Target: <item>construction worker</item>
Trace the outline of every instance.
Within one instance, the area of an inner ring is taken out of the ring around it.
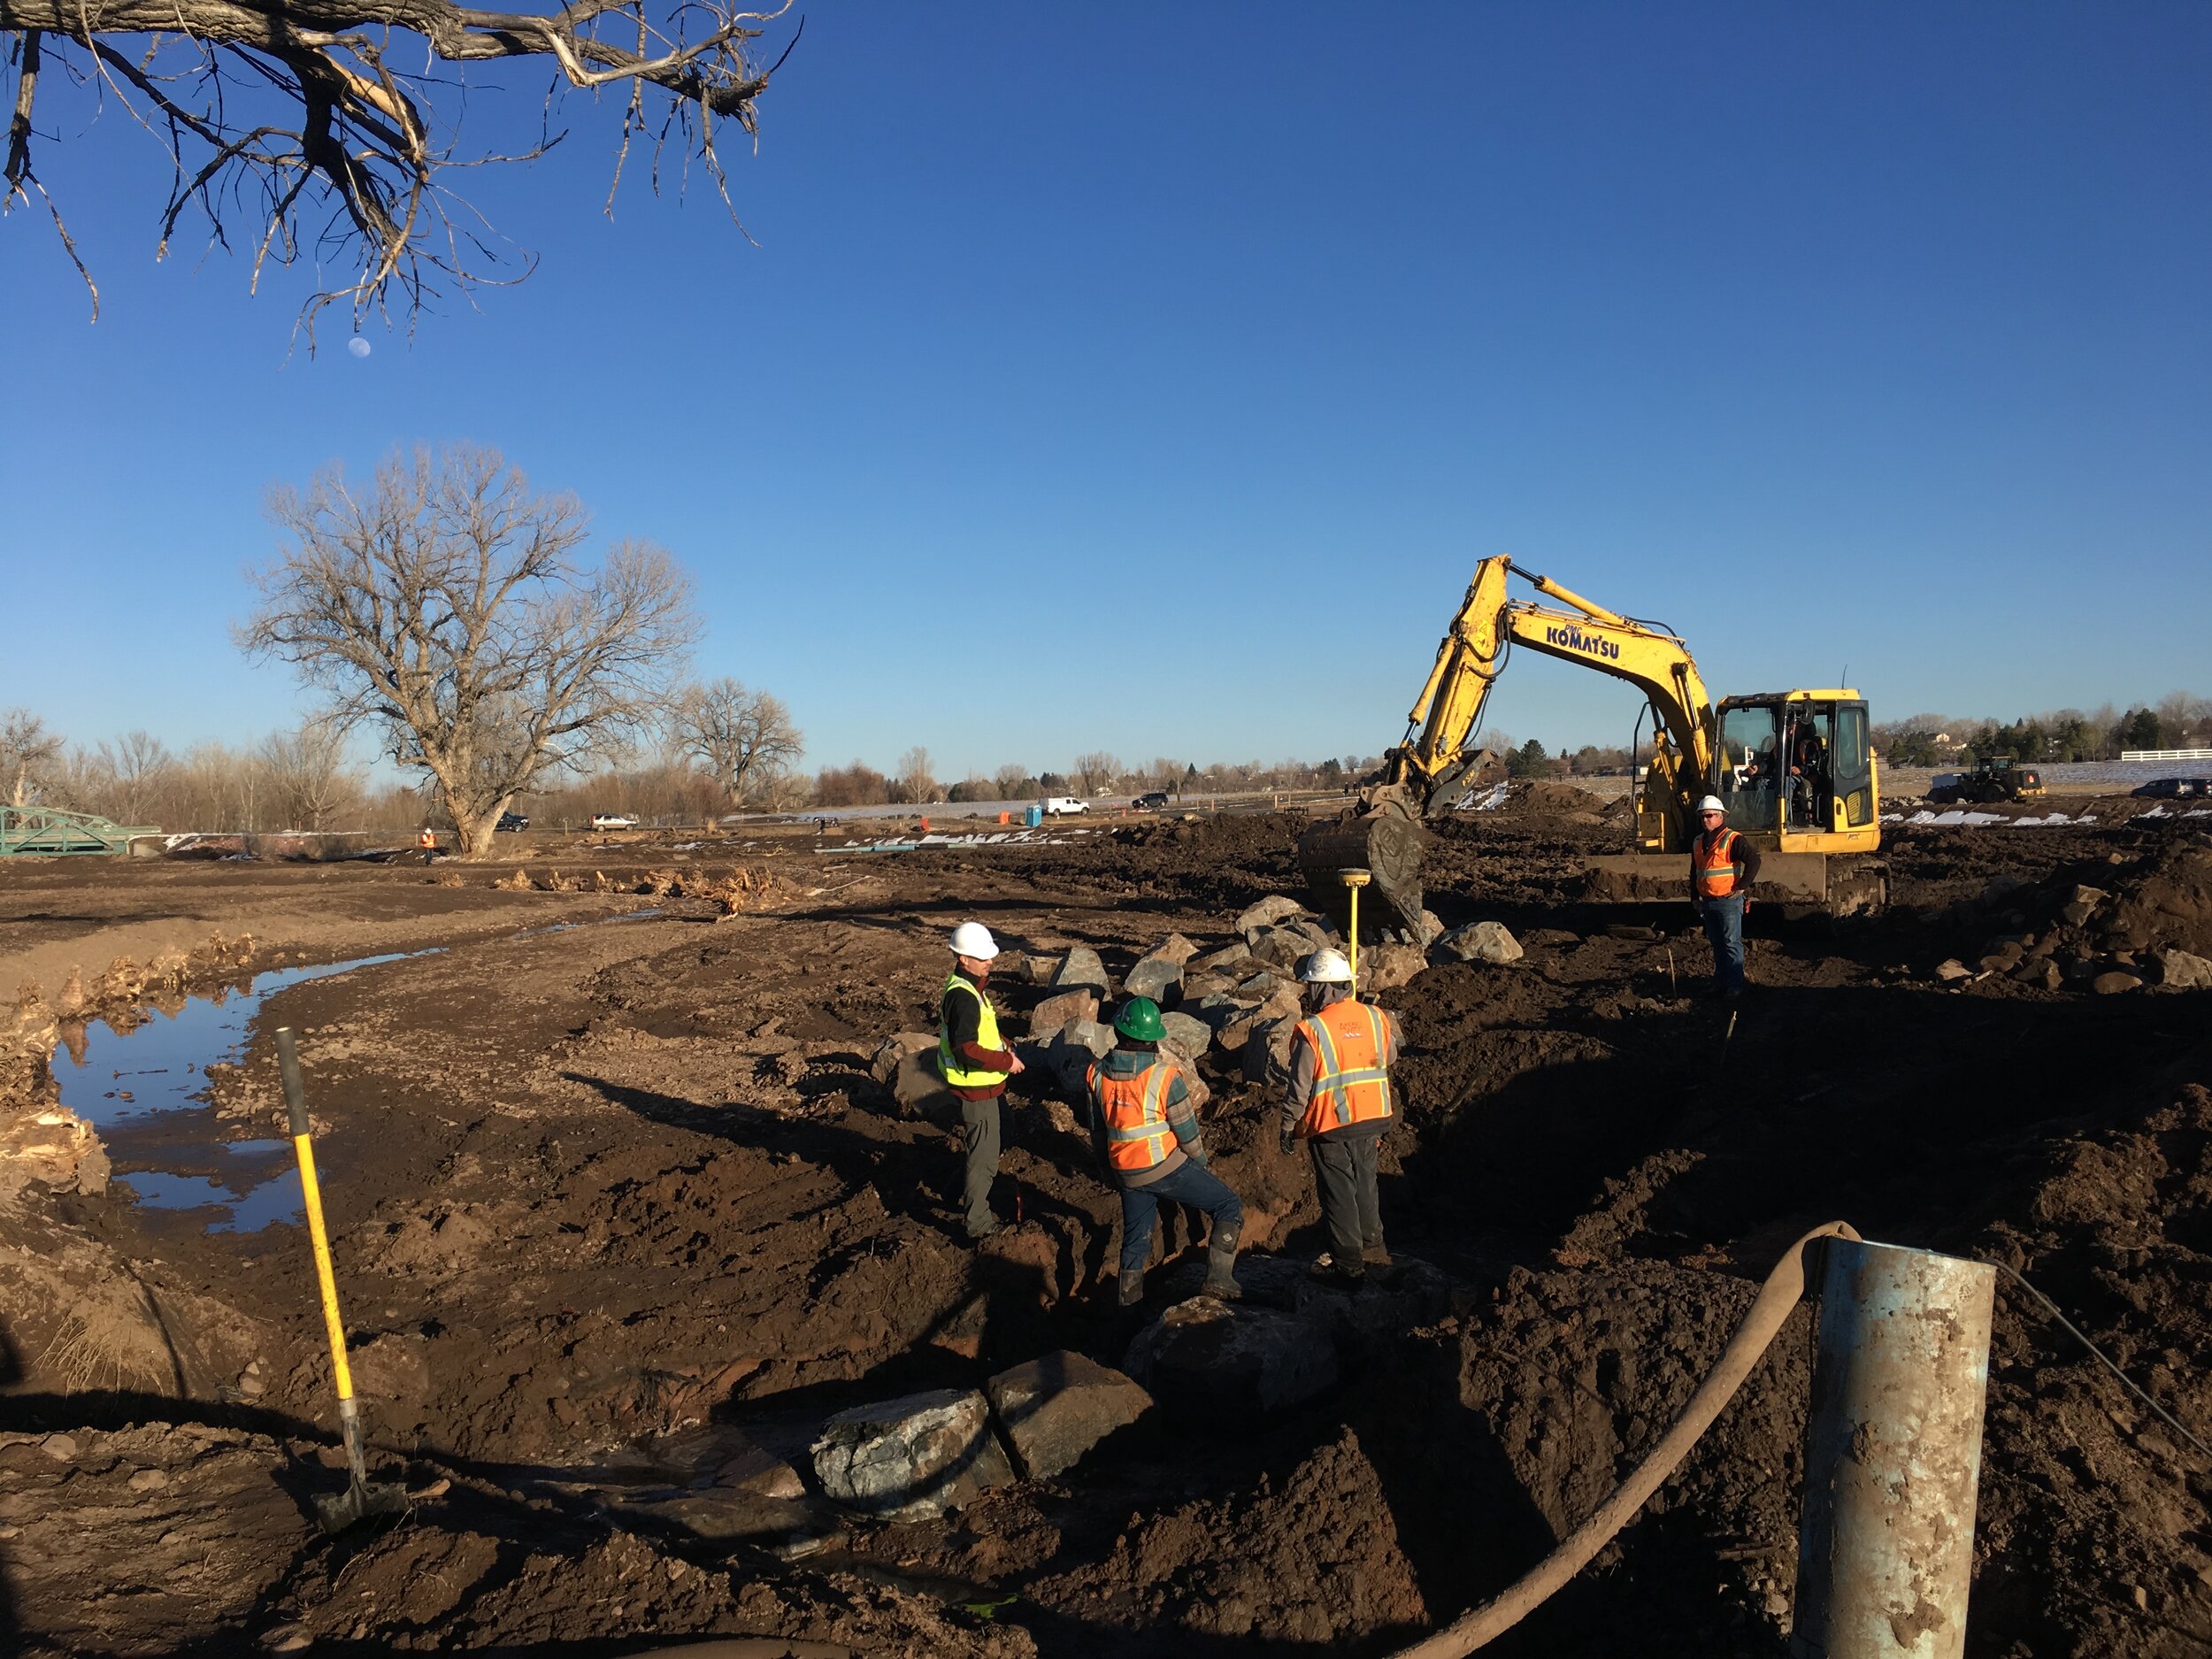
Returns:
[[[964,1156],[963,1217],[969,1240],[977,1242],[998,1230],[1001,1224],[989,1204],[990,1189],[997,1173],[1002,1137],[1002,1102],[1009,1078],[1024,1071],[1024,1064],[1001,1040],[995,1011],[985,991],[991,963],[1000,952],[987,927],[970,920],[954,928],[949,943],[956,960],[941,997],[939,1057],[941,1074],[960,1102]]]
[[[1395,1116],[1387,1072],[1400,1046],[1397,1022],[1389,1013],[1356,1000],[1350,965],[1342,952],[1322,948],[1302,960],[1298,976],[1306,987],[1307,1012],[1293,1036],[1290,1081],[1282,1109],[1278,1147],[1287,1156],[1299,1138],[1308,1144],[1332,1248],[1309,1270],[1314,1278],[1348,1289],[1362,1285],[1367,1266],[1389,1264],[1379,1216],[1376,1167],[1380,1140]]]
[[[1759,849],[1747,838],[1724,826],[1725,808],[1717,795],[1702,796],[1695,809],[1701,827],[1690,849],[1690,879],[1694,904],[1714,950],[1717,994],[1726,1002],[1740,1000],[1746,980],[1742,924],[1760,865]]]
[[[1233,1271],[1243,1218],[1240,1202],[1210,1171],[1180,1068],[1156,1048],[1165,1033],[1157,1004],[1148,997],[1130,997],[1115,1021],[1119,1045],[1087,1070],[1088,1125],[1104,1163],[1121,1188],[1123,1233],[1118,1284],[1119,1304],[1129,1308],[1141,1302],[1158,1204],[1164,1202],[1190,1205],[1207,1213],[1211,1222],[1207,1274],[1199,1294],[1235,1301],[1241,1294]]]
[[[434,862],[437,848],[435,833],[430,826],[426,825],[420,831],[418,840],[418,845],[422,854],[424,864],[427,865]]]

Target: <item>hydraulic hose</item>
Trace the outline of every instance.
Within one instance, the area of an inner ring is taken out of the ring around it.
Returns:
[[[1717,1363],[1663,1438],[1608,1500],[1537,1566],[1487,1603],[1469,1612],[1449,1626],[1392,1655],[1390,1659],[1463,1659],[1513,1626],[1573,1578],[1624,1527],[1671,1473],[1740,1386],[1804,1293],[1804,1250],[1813,1240],[1832,1237],[1855,1240],[1861,1236],[1844,1222],[1831,1222],[1810,1231],[1792,1245],[1771,1271]]]

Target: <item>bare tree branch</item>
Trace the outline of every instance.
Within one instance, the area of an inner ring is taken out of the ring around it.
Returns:
[[[68,256],[92,283],[33,165],[38,101],[65,59],[65,89],[109,94],[165,145],[173,174],[157,254],[190,206],[206,217],[211,243],[230,246],[226,220],[238,215],[254,225],[254,283],[267,259],[288,266],[305,256],[347,273],[305,302],[298,320],[312,350],[316,319],[326,305],[342,304],[355,321],[397,303],[412,314],[448,288],[463,294],[521,279],[534,261],[487,242],[456,224],[474,211],[446,183],[451,169],[534,161],[560,139],[549,132],[520,153],[464,152],[460,129],[464,85],[440,66],[514,61],[552,65],[562,86],[589,92],[627,86],[614,186],[634,135],[648,130],[648,94],[665,106],[654,142],[656,181],[660,151],[672,137],[702,161],[735,219],[717,144],[718,117],[757,135],[757,102],[773,72],[753,62],[752,45],[789,10],[739,11],[730,0],[578,0],[549,15],[491,11],[439,0],[0,0],[0,31],[16,81],[0,193],[0,211],[45,200]],[[319,231],[302,226],[301,212],[326,202],[336,210]],[[422,71],[403,74],[392,63],[417,59]]]
[[[787,771],[803,755],[803,740],[781,701],[765,691],[750,690],[735,679],[724,677],[705,684],[687,687],[674,703],[671,728],[678,752],[704,768],[730,803],[741,803],[750,791]]]

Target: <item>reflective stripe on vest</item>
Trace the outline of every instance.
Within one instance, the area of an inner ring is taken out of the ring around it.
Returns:
[[[1347,997],[1301,1022],[1296,1032],[1315,1048],[1316,1073],[1312,1094],[1298,1133],[1310,1138],[1337,1127],[1391,1116],[1393,1108],[1384,1057],[1387,1039],[1382,1012]]]
[[[1738,886],[1738,868],[1733,860],[1737,832],[1724,827],[1714,836],[1699,835],[1693,843],[1694,890],[1698,897],[1722,897],[1732,894]]]
[[[1106,1074],[1102,1062],[1093,1064],[1088,1079],[1093,1097],[1105,1125],[1109,1162],[1117,1171],[1139,1174],[1163,1164],[1173,1148],[1175,1136],[1165,1118],[1165,1096],[1177,1074],[1174,1066],[1156,1060],[1142,1072],[1126,1078]]]
[[[1003,1084],[1011,1073],[971,1069],[954,1052],[949,1022],[944,1019],[941,1007],[941,1027],[939,1048],[940,1068],[945,1082],[952,1087],[977,1089],[995,1087]],[[982,1047],[995,1049],[1002,1048],[995,1010],[987,997],[975,986],[956,973],[949,975],[944,990],[949,995],[957,988],[976,998],[980,1015],[976,1041]]]

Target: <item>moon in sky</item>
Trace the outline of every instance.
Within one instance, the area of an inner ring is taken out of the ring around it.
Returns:
[[[348,341],[347,349],[357,358],[365,358],[370,356],[373,349],[370,342],[363,337],[357,335]]]

